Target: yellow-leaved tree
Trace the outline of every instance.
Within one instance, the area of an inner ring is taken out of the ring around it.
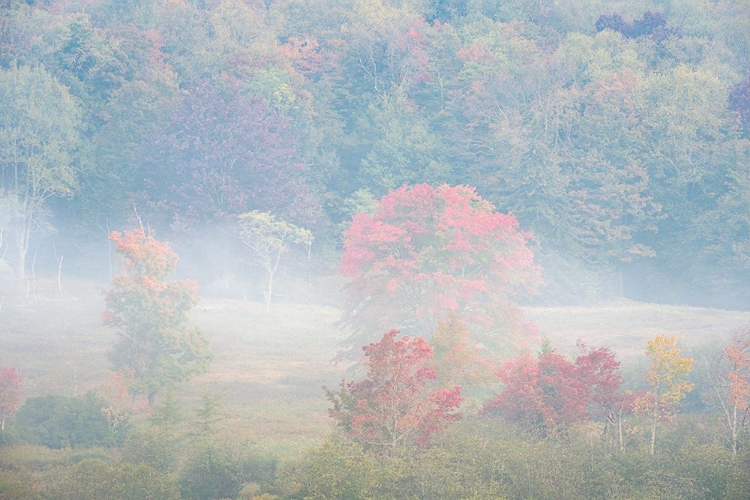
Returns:
[[[677,336],[668,336],[659,335],[649,340],[646,352],[652,363],[645,378],[649,388],[635,403],[635,411],[649,418],[651,426],[650,455],[655,453],[656,432],[658,423],[675,417],[681,401],[695,386],[686,380],[695,362],[694,358],[681,357],[681,350],[677,346]]]

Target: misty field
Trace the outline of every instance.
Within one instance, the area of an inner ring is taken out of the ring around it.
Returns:
[[[191,314],[192,323],[202,330],[211,345],[213,359],[209,372],[180,387],[179,396],[188,410],[199,406],[201,395],[207,392],[223,395],[224,416],[223,425],[236,437],[281,456],[293,456],[323,440],[332,429],[322,385],[333,387],[345,376],[350,365],[331,363],[347,334],[335,325],[340,313],[336,307],[277,303],[267,312],[263,304],[241,300],[221,300],[205,298]],[[75,283],[67,294],[43,293],[33,302],[22,304],[5,304],[0,314],[0,354],[4,365],[20,366],[25,376],[23,398],[48,394],[79,395],[100,387],[105,379],[108,367],[107,353],[115,341],[114,332],[100,323],[104,306],[101,287],[88,283]],[[641,303],[622,300],[589,307],[538,307],[526,309],[526,315],[538,325],[542,336],[548,338],[554,347],[566,354],[574,354],[577,338],[592,347],[609,346],[623,363],[623,373],[636,374],[645,363],[643,353],[647,340],[657,334],[677,335],[686,353],[699,357],[724,344],[734,329],[750,323],[750,313],[715,309]]]

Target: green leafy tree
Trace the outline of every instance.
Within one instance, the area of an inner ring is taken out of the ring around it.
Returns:
[[[372,139],[371,149],[362,161],[361,177],[365,184],[381,195],[402,185],[423,182],[438,184],[448,181],[450,168],[443,158],[442,144],[436,135],[429,130],[428,123],[421,116],[414,103],[409,101],[402,89],[398,88],[383,97],[377,105],[371,105],[368,110],[368,119],[361,125],[370,132],[363,137]]]
[[[303,245],[307,250],[309,255],[313,239],[312,233],[308,230],[283,221],[278,220],[268,212],[253,211],[240,215],[239,219],[242,242],[250,249],[253,261],[260,265],[267,272],[267,285],[265,293],[265,300],[266,310],[270,308],[273,292],[274,276],[280,264],[282,255],[289,249],[289,245],[294,244]]]
[[[190,280],[168,280],[168,276],[175,268],[178,257],[168,244],[158,241],[150,234],[146,235],[142,228],[121,233],[113,232],[109,238],[115,242],[117,251],[123,258],[121,273],[112,280],[112,287],[106,294],[107,309],[103,316],[105,324],[114,326],[120,339],[110,355],[116,370],[131,369],[136,382],[133,385],[133,392],[146,393],[149,403],[153,403],[155,395],[163,388],[206,370],[210,355],[207,343],[198,330],[187,326],[187,312],[197,304],[197,283]]]
[[[74,154],[79,144],[79,109],[67,90],[55,78],[42,68],[23,66],[0,71],[0,202],[11,210],[8,214],[10,233],[14,241],[16,258],[15,267],[17,278],[25,279],[25,265],[32,235],[37,232],[51,230],[47,220],[49,213],[48,200],[53,197],[71,197],[77,189],[77,175]]]

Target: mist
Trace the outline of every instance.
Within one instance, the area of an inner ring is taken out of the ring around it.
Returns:
[[[748,498],[750,265],[750,12],[742,2],[564,0],[557,2],[454,0],[213,0],[209,1],[9,0],[0,4],[0,495],[10,498],[644,498]]]

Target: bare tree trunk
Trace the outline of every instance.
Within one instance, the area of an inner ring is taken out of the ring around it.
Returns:
[[[16,275],[19,280],[24,280],[26,276],[25,271],[26,251],[23,244],[21,232],[17,233],[16,250],[17,259],[16,266]]]
[[[738,424],[737,417],[738,419],[737,410],[737,404],[735,404],[733,408],[733,418],[731,427],[732,435],[732,450],[735,457],[738,453],[738,435],[737,422]]]
[[[273,281],[275,270],[269,270],[268,275],[268,280],[266,293],[265,300],[266,311],[268,312],[270,309],[272,295],[273,287]]]
[[[64,255],[60,254],[59,258],[56,249],[56,247],[53,243],[53,248],[54,256],[56,260],[58,265],[57,280],[57,286],[58,292],[62,292],[61,281],[61,277]]]
[[[621,406],[618,417],[618,423],[619,441],[619,445],[621,452],[624,448],[623,429],[623,420],[622,416],[623,410],[622,406]]]

